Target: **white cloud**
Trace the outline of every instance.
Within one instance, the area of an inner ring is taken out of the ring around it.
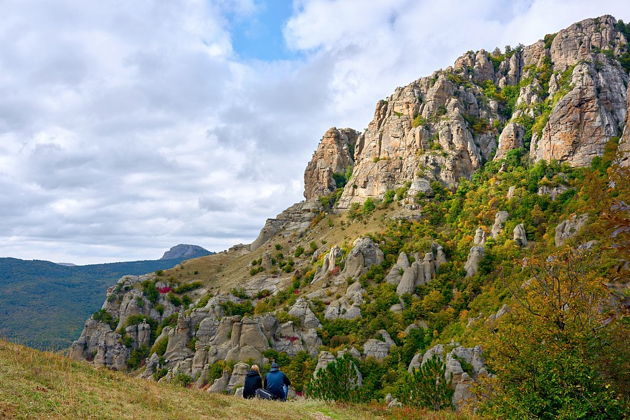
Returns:
[[[363,129],[370,120],[376,101],[392,92],[394,88],[447,65],[466,50],[530,42],[582,18],[608,13],[630,18],[630,5],[623,1],[516,1],[484,0],[478,2],[390,0],[361,1],[295,0],[295,13],[283,32],[290,47],[301,52],[296,59],[272,62],[240,61],[231,44],[230,26],[243,24],[262,7],[257,0],[197,0],[116,2],[4,0],[0,28],[0,191],[0,255],[78,263],[155,258],[177,242],[195,243],[216,251],[253,239],[266,219],[301,198],[303,170],[322,133],[332,125]]]

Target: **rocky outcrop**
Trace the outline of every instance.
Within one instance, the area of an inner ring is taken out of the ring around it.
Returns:
[[[337,258],[342,257],[342,250],[337,246],[333,246],[324,259],[322,266],[318,269],[313,279],[312,283],[316,283],[323,279],[327,278],[328,276],[338,274],[339,270],[337,264]]]
[[[321,327],[321,324],[313,312],[310,308],[307,300],[303,298],[299,298],[291,308],[288,313],[293,316],[299,318],[302,326],[308,329],[317,329]]]
[[[628,41],[615,27],[616,20],[609,15],[573,24],[547,40],[500,54],[485,51],[469,52],[456,60],[453,66],[417,80],[404,87],[397,88],[393,94],[377,103],[373,118],[368,127],[357,139],[352,177],[345,187],[337,207],[344,209],[369,197],[380,198],[389,190],[405,185],[429,185],[433,180],[453,186],[462,178],[470,177],[473,171],[493,157],[501,159],[512,149],[527,146],[533,159],[559,160],[578,167],[588,165],[594,156],[601,155],[605,144],[611,136],[621,136],[626,116],[628,76],[618,61]],[[515,104],[508,106],[506,101],[482,88],[491,82],[499,89],[517,89]]]
[[[585,225],[588,220],[588,214],[584,214],[580,215],[574,215],[558,224],[555,229],[555,245],[559,246],[563,245],[566,241],[572,237]]]
[[[392,266],[385,279],[386,282],[395,286],[398,286],[402,278],[404,271],[410,267],[410,263],[406,254],[407,253],[401,252],[398,257],[397,262]]]
[[[304,195],[307,200],[313,199],[329,193],[342,186],[337,184],[334,175],[338,175],[344,176],[346,171],[353,166],[354,162],[353,157],[355,147],[359,134],[357,131],[347,128],[342,129],[330,128],[324,135],[306,168],[304,176],[304,184],[305,186]]]
[[[425,253],[424,258],[420,260],[418,255],[415,260],[409,267],[405,269],[397,286],[396,292],[399,296],[405,294],[414,294],[416,287],[428,283],[435,274],[440,265],[446,262],[446,258],[443,249],[440,245],[433,242],[431,252]]]
[[[360,305],[364,303],[363,296],[365,290],[362,288],[360,283],[356,281],[347,288],[345,295],[336,300],[332,301],[325,310],[324,317],[331,320],[340,318],[343,319],[354,319],[360,317],[361,315]]]
[[[284,237],[288,236],[292,234],[304,232],[309,227],[311,222],[321,210],[321,206],[317,200],[308,201],[297,203],[288,208],[278,215],[273,219],[267,219],[265,225],[254,242],[250,246],[251,251],[256,250],[272,238],[280,234]]]
[[[353,249],[349,253],[345,261],[345,267],[341,274],[340,278],[344,279],[351,278],[358,278],[363,274],[373,265],[380,264],[384,261],[384,257],[383,253],[373,241],[369,237],[364,237],[356,240],[353,245]]]
[[[379,333],[383,340],[373,339],[368,339],[363,346],[364,352],[365,357],[371,357],[380,360],[384,359],[389,353],[391,347],[395,346],[394,342],[389,335],[385,330],[380,330]]]
[[[495,216],[495,220],[491,230],[491,237],[493,238],[497,238],[500,233],[501,233],[503,229],[503,225],[507,220],[509,216],[508,212],[506,211],[498,211]]]
[[[472,385],[482,376],[487,376],[488,374],[484,361],[481,347],[466,348],[455,344],[457,346],[447,352],[444,345],[438,345],[431,348],[422,355],[420,353],[415,355],[410,364],[408,369],[410,372],[419,367],[435,356],[442,360],[445,365],[445,376],[454,392],[452,399],[453,405],[458,409],[474,400],[474,396],[471,390]]]
[[[528,242],[526,232],[523,224],[519,224],[514,228],[513,233],[513,239],[516,244],[521,247],[523,247],[527,246]]]
[[[621,139],[620,138],[616,159],[618,164],[622,167],[626,167],[630,166],[630,82],[628,86],[628,90],[626,93],[627,110],[626,111],[626,121]]]
[[[479,268],[480,263],[485,255],[485,250],[483,246],[473,246],[470,250],[467,260],[465,264],[466,277],[470,277],[474,276],[477,272]]]
[[[523,140],[525,133],[525,129],[520,125],[510,121],[503,130],[499,138],[497,151],[494,159],[496,160],[501,159],[506,157],[507,153],[511,150],[519,148],[523,146]]]

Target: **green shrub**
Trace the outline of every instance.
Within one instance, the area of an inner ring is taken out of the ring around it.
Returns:
[[[149,280],[147,280],[141,283],[144,296],[146,296],[149,301],[154,304],[158,301],[159,297],[160,294],[155,285],[155,283]]]
[[[249,295],[246,292],[244,288],[234,288],[232,289],[231,289],[230,293],[234,296],[241,299],[249,299]]]
[[[298,258],[299,257],[304,253],[304,248],[302,246],[298,246],[295,251],[294,253],[294,257]]]
[[[127,365],[130,370],[134,370],[141,366],[144,361],[149,355],[149,350],[146,346],[142,346],[132,350],[129,357],[127,361]]]
[[[238,315],[242,316],[249,315],[253,314],[254,308],[250,300],[246,300],[245,302],[239,303],[230,302],[230,301],[222,303],[221,306],[225,312],[227,316],[231,316]]]
[[[202,282],[197,281],[189,283],[185,284],[184,284],[174,289],[173,292],[177,294],[182,294],[199,288],[203,286]]]
[[[118,322],[118,319],[113,318],[113,316],[103,309],[99,309],[101,310],[95,312],[92,316],[92,319],[96,321],[102,322],[109,325],[112,330],[114,330],[115,329]]]
[[[180,372],[173,378],[172,383],[183,387],[187,387],[193,382],[193,378],[185,374]]]
[[[169,292],[167,296],[168,296],[168,300],[175,306],[181,306],[182,304],[182,302],[180,298],[172,292]]]
[[[163,337],[155,342],[152,347],[151,349],[151,353],[157,353],[158,355],[159,356],[163,356],[167,348],[169,339],[167,338],[169,337]]]
[[[153,379],[157,382],[158,381],[162,378],[168,374],[168,369],[164,368],[158,368],[153,375]]]

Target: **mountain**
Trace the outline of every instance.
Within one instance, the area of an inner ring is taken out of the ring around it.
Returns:
[[[161,260],[177,259],[189,259],[196,258],[212,254],[213,253],[199,246],[184,244],[178,244],[166,252],[164,254],[161,258]]]
[[[170,259],[124,262],[78,266],[35,260],[30,261],[11,258],[0,258],[0,336],[18,342],[40,349],[60,349],[68,346],[79,334],[83,320],[100,307],[103,293],[122,276],[128,274],[136,275],[170,268],[190,258],[190,253],[183,253]],[[207,256],[210,252],[195,246],[194,251]],[[173,247],[165,256],[177,248]]]
[[[529,46],[465,53],[450,67],[418,79],[377,103],[374,117],[365,131],[331,128],[324,135],[305,171],[305,199],[267,221],[254,242],[187,262],[185,266],[143,276],[125,276],[108,289],[103,308],[87,320],[80,338],[71,345],[70,357],[160,382],[186,381],[212,392],[238,393],[249,364],[256,362],[266,371],[272,359],[281,364],[296,389],[318,399],[355,402],[376,401],[437,409],[475,409],[485,418],[622,418],[628,399],[628,337],[630,226],[630,141],[629,114],[630,26],[608,15],[576,23]]]

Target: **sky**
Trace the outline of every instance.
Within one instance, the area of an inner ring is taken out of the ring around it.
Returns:
[[[266,220],[303,198],[303,171],[323,133],[331,126],[364,129],[372,118],[376,102],[409,82],[452,64],[465,51],[531,43],[581,19],[608,14],[630,21],[630,3],[626,0],[483,0],[473,1],[429,0],[133,0],[0,0],[0,165],[0,256],[82,264],[159,258],[165,250],[179,243],[197,244],[215,252],[254,240]]]

